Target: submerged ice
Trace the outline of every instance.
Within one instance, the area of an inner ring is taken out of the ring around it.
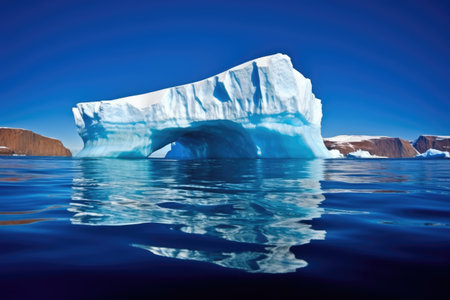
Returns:
[[[167,145],[173,145],[165,157],[179,159],[233,157],[257,158],[296,157],[301,158],[330,157],[330,153],[325,147],[320,132],[322,113],[321,101],[314,96],[310,80],[294,69],[288,55],[276,54],[247,62],[217,75],[201,81],[145,94],[121,98],[116,100],[80,103],[73,109],[76,124],[80,135],[84,142],[84,147],[78,156],[89,157],[146,157]]]

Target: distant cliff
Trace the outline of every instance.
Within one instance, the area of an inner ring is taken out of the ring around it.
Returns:
[[[34,156],[72,156],[70,150],[64,147],[62,143],[59,140],[42,136],[29,130],[10,128],[0,128],[0,155],[13,155],[11,154]]]
[[[342,135],[331,138],[325,138],[324,143],[329,150],[336,149],[340,151],[344,155],[359,150],[367,151],[372,155],[394,158],[403,158],[414,157],[419,154],[413,146],[407,141],[403,139],[379,136],[370,136],[348,135]]]
[[[424,153],[425,152],[429,149],[434,149],[442,151],[449,151],[450,153],[450,136],[441,136],[421,135],[413,144],[413,145],[420,153]]]

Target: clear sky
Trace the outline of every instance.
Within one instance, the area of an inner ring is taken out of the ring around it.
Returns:
[[[112,99],[151,91],[204,79],[248,60],[280,52],[290,56],[296,69],[312,80],[313,91],[323,102],[322,134],[326,137],[341,134],[361,134],[398,136],[411,139],[423,133],[450,135],[450,1],[312,1],[230,1],[132,1],[18,1],[0,1],[0,126],[26,128],[41,134],[61,139],[71,149],[82,148],[82,143],[76,132],[71,109],[77,102]]]

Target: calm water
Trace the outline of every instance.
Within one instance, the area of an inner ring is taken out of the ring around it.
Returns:
[[[0,297],[12,298],[125,298],[159,296],[201,296],[212,299],[249,296],[290,297],[336,295],[406,298],[427,297],[450,291],[450,160],[214,160],[194,161],[2,157],[0,163]]]

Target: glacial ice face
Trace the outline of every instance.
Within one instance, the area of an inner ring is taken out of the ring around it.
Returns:
[[[173,142],[172,149],[165,157],[179,159],[231,157],[264,158],[289,157],[307,158],[320,157],[331,157],[323,143],[320,130],[322,114],[321,101],[315,98],[310,81],[293,68],[290,58],[280,53],[247,62],[217,75],[201,81],[145,94],[127,97],[109,101],[79,103],[73,110],[78,131],[84,142],[84,147],[78,156],[85,157],[147,157],[159,149]]]

